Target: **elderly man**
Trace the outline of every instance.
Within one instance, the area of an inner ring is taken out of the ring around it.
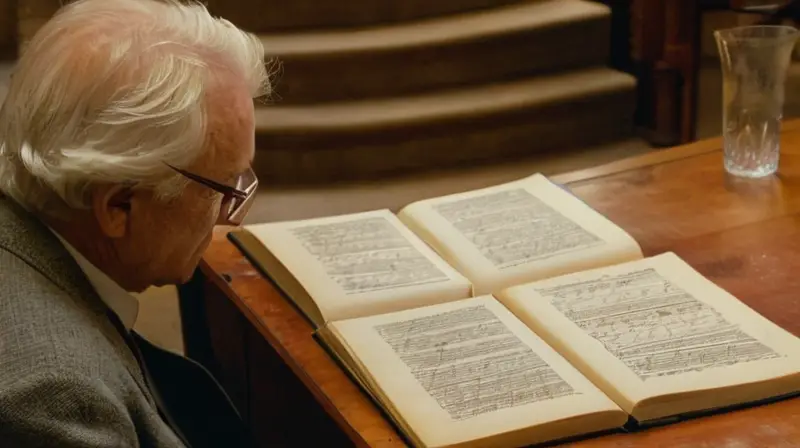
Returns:
[[[238,223],[246,211],[257,181],[250,167],[254,152],[253,98],[267,93],[269,87],[260,41],[225,21],[213,18],[201,5],[149,0],[80,0],[65,7],[35,35],[17,65],[0,118],[0,447],[109,447],[242,446],[248,443],[247,431],[227,397],[200,366],[150,345],[130,329],[137,315],[137,301],[128,293],[141,291],[152,285],[178,284],[190,278],[212,236],[212,228],[219,223]]]

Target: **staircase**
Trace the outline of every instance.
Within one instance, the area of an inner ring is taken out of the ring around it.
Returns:
[[[399,174],[426,173],[443,168],[471,167],[541,157],[632,138],[636,83],[633,77],[608,67],[611,19],[610,8],[597,1],[581,0],[205,0],[211,12],[259,35],[275,65],[275,94],[267,100],[257,102],[255,168],[264,185],[328,184],[333,181],[380,179]],[[39,0],[19,6],[19,28],[22,44],[58,6],[60,0]]]
[[[610,9],[600,3],[584,0],[294,0],[290,2],[273,0],[208,0],[209,10],[259,34],[269,55],[277,59],[275,96],[257,106],[256,119],[257,145],[256,170],[265,183],[285,184],[383,178],[392,175],[448,167],[481,164],[630,138],[635,100],[635,78],[607,67],[610,35]]]

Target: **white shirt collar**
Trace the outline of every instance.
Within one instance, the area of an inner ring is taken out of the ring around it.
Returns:
[[[97,293],[103,302],[119,317],[126,329],[131,330],[138,316],[139,303],[137,299],[89,261],[73,247],[60,236],[57,232],[52,231],[61,242],[82,270]]]

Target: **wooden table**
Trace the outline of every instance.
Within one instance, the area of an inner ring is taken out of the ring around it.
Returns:
[[[720,139],[709,140],[556,177],[556,181],[565,183],[576,195],[631,233],[650,256],[671,249],[708,277],[793,334],[800,336],[800,121],[784,123],[780,174],[758,181],[730,178],[723,173]],[[265,446],[404,446],[393,427],[312,338],[312,329],[300,314],[261,276],[227,240],[223,229],[218,232],[194,281],[181,290],[189,329],[198,323],[205,332],[187,344],[188,355],[199,358],[217,374]],[[618,434],[580,441],[569,446],[584,447],[723,447],[754,448],[800,446],[800,398],[695,420],[633,434]]]

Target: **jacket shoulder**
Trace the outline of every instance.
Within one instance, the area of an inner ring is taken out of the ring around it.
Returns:
[[[0,340],[4,341],[0,348],[0,387],[15,379],[48,369],[67,369],[76,373],[96,376],[107,374],[111,371],[126,369],[122,361],[124,342],[110,334],[108,318],[58,286],[40,272],[15,255],[0,248],[0,271],[3,277],[0,283]]]

